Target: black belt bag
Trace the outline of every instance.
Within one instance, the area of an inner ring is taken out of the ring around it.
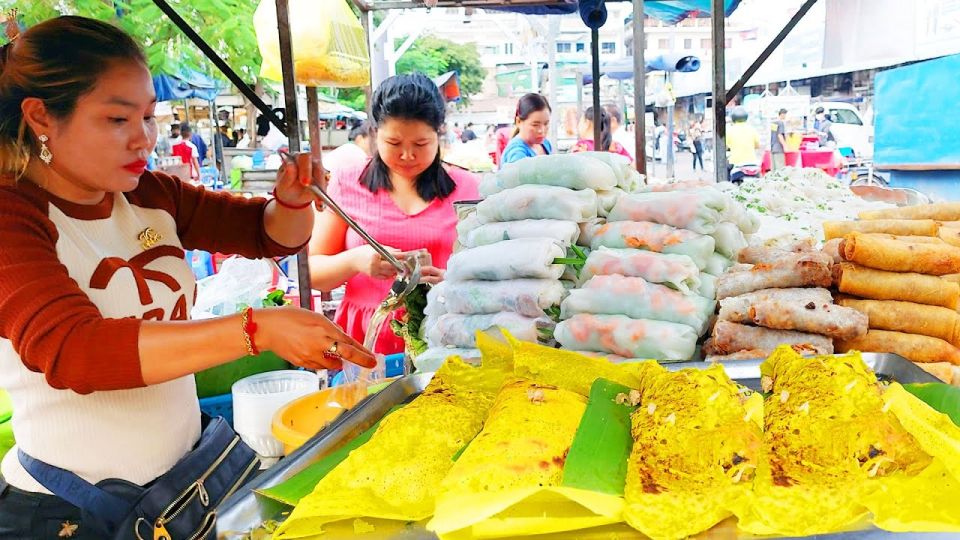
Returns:
[[[166,473],[145,488],[120,479],[107,479],[93,485],[75,474],[35,459],[20,451],[19,460],[29,474],[52,493],[81,509],[84,523],[88,523],[113,540],[205,540],[213,537],[216,526],[216,507],[254,475],[260,463],[255,454],[222,418],[214,418],[205,426],[197,446]]]

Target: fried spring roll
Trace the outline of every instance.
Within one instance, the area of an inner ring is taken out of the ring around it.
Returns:
[[[830,258],[821,253],[801,255],[800,260],[787,260],[774,265],[755,265],[750,271],[742,272],[726,273],[718,278],[717,298],[721,300],[728,297],[737,296],[762,289],[775,288],[806,287],[829,287],[832,282],[830,263],[824,261]]]
[[[826,288],[774,288],[772,289],[764,289],[738,296],[726,298],[720,301],[719,320],[741,323],[751,323],[750,307],[756,303],[770,300],[798,302],[805,305],[810,302],[820,303],[832,303],[831,293]]]
[[[947,362],[937,362],[933,363],[916,363],[916,365],[928,373],[936,377],[946,384],[956,384],[960,379],[959,367]]]
[[[956,247],[960,247],[960,228],[955,228],[941,227],[938,233],[939,239],[946,243]]]
[[[928,336],[944,340],[956,346],[960,346],[960,315],[954,310],[943,307],[926,305],[909,302],[866,300],[843,298],[835,301],[839,305],[855,309],[868,317],[870,329],[887,330]]]
[[[936,203],[878,210],[859,212],[859,218],[865,220],[887,219],[922,220],[955,221],[960,220],[960,202],[945,202],[941,203]]]
[[[721,321],[716,324],[713,336],[713,349],[720,354],[731,354],[739,351],[752,349],[771,350],[782,344],[803,346],[808,347],[817,354],[833,354],[833,342],[825,336],[786,330],[777,330],[743,325],[726,321]]]
[[[960,365],[960,350],[943,340],[927,336],[880,330],[870,330],[865,336],[845,341],[838,341],[837,348],[840,353],[855,350],[863,352],[894,353],[916,363],[948,362],[954,365]]]
[[[845,237],[840,249],[845,260],[876,269],[900,272],[914,272],[923,274],[940,275],[960,272],[960,248],[945,244],[922,244],[902,242],[853,232]]]
[[[767,328],[815,333],[828,336],[832,338],[849,340],[864,335],[868,330],[868,317],[855,309],[824,302],[804,302],[777,300],[766,300],[757,303],[750,307],[749,314],[754,324]]]
[[[867,268],[850,263],[836,264],[837,286],[840,292],[864,298],[878,300],[897,300],[944,307],[956,310],[960,299],[960,285],[934,276],[911,273],[897,273]]]
[[[868,221],[828,221],[823,223],[823,227],[825,240],[844,237],[851,232],[872,233],[883,233],[895,235],[920,236],[936,236],[938,228],[937,222],[930,220],[883,219],[877,219]]]

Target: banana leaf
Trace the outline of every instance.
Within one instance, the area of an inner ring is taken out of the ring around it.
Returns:
[[[392,408],[375,424],[340,448],[317,461],[287,480],[277,485],[268,488],[256,490],[259,494],[289,506],[295,506],[302,498],[311,493],[322,479],[354,450],[366,443],[372,436],[385,417],[399,409],[404,405],[399,405]]]
[[[628,459],[633,445],[630,416],[635,407],[621,399],[618,404],[618,395],[628,396],[631,388],[605,379],[597,379],[592,386],[587,406],[564,465],[562,486],[622,496],[624,491]]]
[[[948,416],[956,425],[960,426],[960,387],[956,387],[942,383],[913,383],[911,384],[903,384],[903,388],[935,410]]]

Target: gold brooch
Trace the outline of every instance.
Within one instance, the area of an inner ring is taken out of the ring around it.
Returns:
[[[158,243],[162,240],[162,236],[150,227],[148,227],[138,234],[138,239],[141,243],[141,247],[145,250],[149,249]]]

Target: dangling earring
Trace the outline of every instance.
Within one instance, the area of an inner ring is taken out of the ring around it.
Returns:
[[[39,140],[41,144],[41,149],[39,153],[39,157],[45,164],[49,166],[53,159],[53,155],[46,143],[50,139],[45,135],[40,135]]]

